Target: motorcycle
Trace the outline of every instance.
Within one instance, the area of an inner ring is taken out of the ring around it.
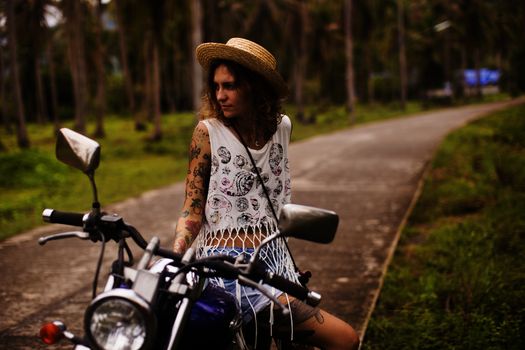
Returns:
[[[81,230],[60,233],[39,238],[39,244],[43,245],[50,241],[71,238],[101,242],[101,249],[93,282],[92,300],[84,312],[84,336],[78,336],[69,331],[62,321],[54,321],[44,325],[40,331],[40,338],[47,344],[54,344],[65,338],[78,350],[87,349],[212,349],[248,349],[242,337],[242,319],[237,299],[231,294],[209,282],[209,278],[218,277],[238,280],[240,284],[258,289],[278,306],[283,313],[289,313],[288,308],[272,295],[266,286],[274,287],[314,306],[320,304],[321,296],[305,287],[266,270],[264,265],[259,260],[259,252],[272,240],[293,237],[319,243],[328,243],[333,240],[338,224],[338,215],[332,211],[289,203],[282,208],[279,219],[278,233],[269,236],[263,241],[250,258],[241,255],[235,258],[227,255],[220,255],[197,259],[195,250],[191,248],[182,256],[161,247],[159,239],[154,236],[148,243],[137,229],[123,220],[118,214],[108,214],[101,210],[94,175],[100,161],[100,146],[97,142],[66,128],[62,128],[58,134],[56,145],[56,156],[58,160],[83,172],[89,177],[94,199],[89,213],[75,213],[49,209],[43,211],[43,221],[81,227]],[[97,295],[97,288],[106,242],[114,241],[118,246],[117,257],[112,264],[103,291]],[[128,243],[130,239],[144,252],[136,265],[133,254]]]

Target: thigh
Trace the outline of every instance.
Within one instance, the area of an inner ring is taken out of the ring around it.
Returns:
[[[293,342],[296,343],[312,345],[324,349],[357,349],[359,344],[359,339],[356,332],[349,324],[329,313],[319,308],[313,308],[299,301],[295,300],[291,302],[292,310],[292,316],[295,315],[293,325]],[[280,322],[278,334],[285,342],[290,339],[290,323]]]
[[[299,324],[294,327],[294,331],[299,334],[309,335],[303,339],[298,339],[299,342],[308,344],[325,349],[357,349],[359,344],[359,339],[356,332],[354,330],[349,324],[329,313],[323,310],[319,310],[317,314],[304,322]]]

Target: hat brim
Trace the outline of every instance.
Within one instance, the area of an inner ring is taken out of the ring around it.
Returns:
[[[205,70],[209,70],[211,63],[215,60],[221,59],[235,62],[259,74],[269,82],[276,90],[279,97],[284,97],[288,95],[288,87],[279,73],[267,64],[261,61],[260,59],[246,51],[221,43],[205,43],[200,45],[196,49],[196,56],[199,63]]]

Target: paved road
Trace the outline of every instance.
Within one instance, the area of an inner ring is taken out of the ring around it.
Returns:
[[[398,240],[398,233],[411,206],[417,195],[423,173],[436,148],[448,132],[487,113],[511,105],[525,102],[523,98],[518,100],[434,111],[405,118],[375,123],[295,143],[290,147],[290,161],[292,169],[293,202],[335,210],[341,217],[339,233],[332,244],[324,246],[293,240],[290,244],[298,265],[314,273],[309,287],[323,294],[323,307],[354,325],[362,337],[379,292],[384,274]],[[40,324],[53,319],[63,319],[72,331],[80,331],[83,310],[90,298],[91,280],[99,250],[94,244],[72,240],[48,243],[45,247],[38,246],[35,240],[42,235],[64,230],[64,226],[48,225],[0,243],[0,349],[43,349],[36,337]],[[171,186],[146,193],[105,209],[120,214],[144,233],[146,237],[159,236],[164,246],[169,247],[175,219],[180,208],[184,189],[180,182]],[[105,256],[111,256],[111,248]]]

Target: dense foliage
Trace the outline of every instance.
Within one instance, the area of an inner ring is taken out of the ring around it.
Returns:
[[[243,36],[261,43],[277,56],[280,70],[291,87],[293,102],[319,105],[344,104],[346,97],[345,66],[344,2],[353,2],[350,24],[352,28],[356,95],[359,101],[396,101],[400,97],[399,32],[404,33],[408,98],[421,99],[429,89],[442,88],[447,81],[453,84],[456,99],[466,92],[458,75],[462,69],[493,68],[503,73],[499,88],[514,93],[525,91],[525,72],[522,64],[525,51],[525,1],[463,0],[459,1],[437,0],[261,0],[193,1],[171,0],[132,1],[116,0],[8,0],[0,2],[0,121],[13,132],[18,119],[43,122],[75,119],[77,129],[83,131],[83,118],[97,118],[97,136],[103,136],[103,113],[126,113],[135,119],[138,130],[146,123],[155,122],[155,138],[161,138],[160,113],[195,109],[194,86],[198,81],[193,52],[196,41],[225,41],[232,36]],[[22,107],[17,106],[17,90],[21,95]],[[19,72],[15,89],[15,71]],[[16,59],[17,67],[13,66],[12,57]]]
[[[366,335],[365,349],[523,349],[525,345],[525,276],[523,272],[523,257],[525,253],[525,150],[525,105],[489,116],[450,135],[438,152],[420,198],[402,235],[396,254],[387,274],[383,289]]]

